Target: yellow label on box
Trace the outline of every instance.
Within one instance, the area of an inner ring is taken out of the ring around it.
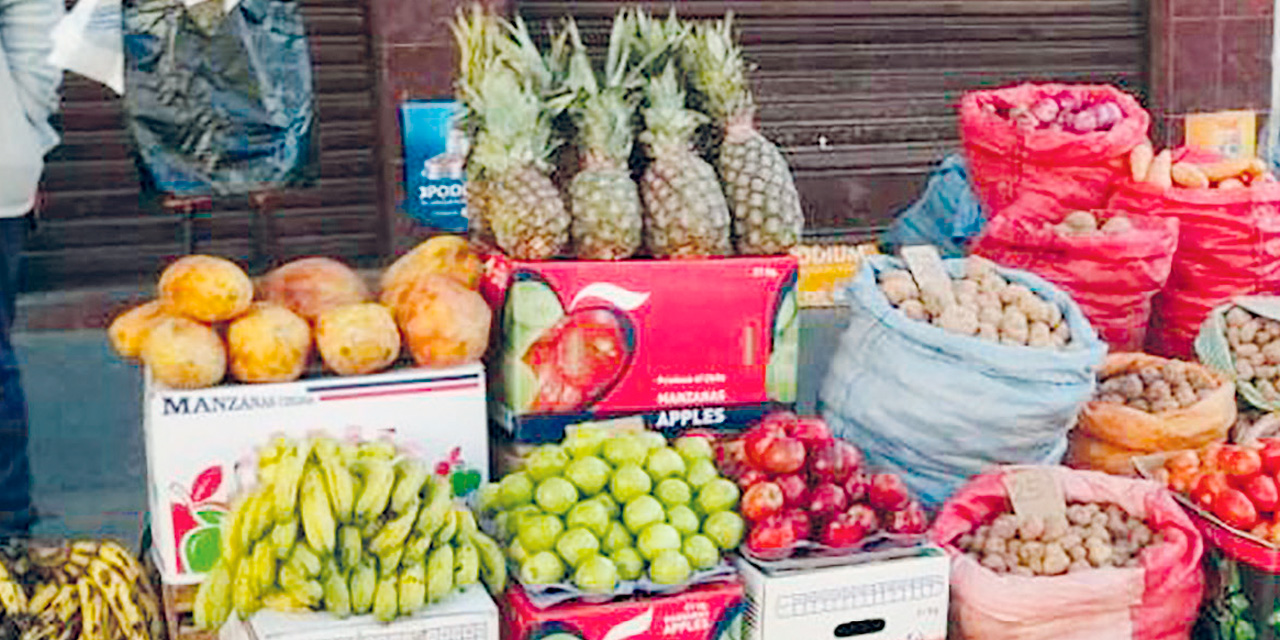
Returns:
[[[1185,135],[1185,144],[1194,148],[1215,152],[1226,158],[1250,158],[1256,156],[1257,123],[1256,112],[1247,110],[1192,114],[1186,116]]]

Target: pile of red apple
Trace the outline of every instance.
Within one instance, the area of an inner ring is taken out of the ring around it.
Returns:
[[[1275,544],[1280,544],[1280,439],[1260,439],[1256,445],[1211,444],[1198,451],[1184,451],[1171,456],[1154,475],[1171,489],[1188,496],[1197,506],[1213,514],[1229,526]]]
[[[786,411],[770,414],[739,437],[719,443],[716,460],[722,473],[736,481],[743,492],[739,507],[750,528],[744,544],[751,555],[770,560],[789,556],[801,547],[817,547],[839,550],[855,550],[876,533],[921,534],[928,528],[926,515],[898,475],[871,473],[865,468],[862,453],[854,446],[833,436],[825,422],[819,417],[800,417]]]

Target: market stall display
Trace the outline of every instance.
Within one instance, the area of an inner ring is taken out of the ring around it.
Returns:
[[[1241,297],[1214,310],[1205,320],[1195,343],[1197,354],[1203,362],[1235,380],[1237,389],[1241,397],[1252,406],[1269,411],[1280,409],[1280,320],[1280,300],[1269,297]]]

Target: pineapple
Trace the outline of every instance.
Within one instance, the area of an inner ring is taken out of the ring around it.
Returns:
[[[477,86],[480,80],[480,73],[492,63],[498,55],[497,40],[502,30],[497,18],[477,5],[472,5],[469,12],[458,9],[455,20],[451,27],[459,53],[459,69],[458,74],[460,87]],[[466,169],[467,176],[466,197],[470,231],[473,237],[484,242],[493,242],[493,236],[487,220],[488,202],[486,185],[478,163],[468,162]],[[465,91],[459,90],[465,108],[462,121],[469,139],[474,141],[482,125],[478,115],[465,100]]]
[[[577,257],[590,260],[620,260],[632,256],[641,245],[642,219],[640,196],[627,167],[633,144],[632,118],[637,104],[630,89],[635,83],[634,74],[627,74],[630,21],[625,13],[620,13],[613,23],[605,65],[603,84],[598,83],[575,24],[571,19],[566,29],[573,47],[568,81],[577,91],[578,97],[570,111],[576,126],[581,168],[569,185],[569,200],[573,218],[571,232]]]
[[[642,178],[641,195],[647,212],[645,239],[650,252],[657,257],[682,256],[721,256],[730,253],[730,213],[714,169],[691,150],[689,137],[705,119],[703,115],[685,108],[685,95],[679,86],[673,65],[668,64],[663,73],[647,85],[647,106],[644,112],[646,131],[640,135],[652,159]]]
[[[722,20],[696,25],[690,38],[685,39],[683,61],[690,75],[691,84],[707,111],[723,129],[723,139],[717,160],[717,167],[734,219],[734,232],[738,252],[744,254],[772,254],[785,253],[800,241],[804,220],[800,201],[788,163],[777,147],[758,131],[754,121],[756,109],[745,74],[746,69],[741,50],[733,35],[731,13]]]

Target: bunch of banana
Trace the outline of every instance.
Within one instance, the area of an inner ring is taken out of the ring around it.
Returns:
[[[6,548],[0,555],[0,607],[3,611],[4,624],[0,626],[0,636],[20,640],[145,640],[164,636],[164,623],[157,594],[136,558],[114,541],[79,540],[63,545],[31,544]]]
[[[193,612],[199,628],[218,629],[232,613],[245,620],[262,607],[285,611],[325,610],[340,617],[373,612],[382,622],[410,614],[458,589],[483,580],[495,594],[505,588],[506,570],[501,548],[479,530],[471,510],[455,503],[449,479],[432,473],[422,461],[407,456],[386,441],[344,445],[326,437],[295,441],[277,438],[258,452],[257,486],[239,496],[223,522],[221,556],[198,590]]]

